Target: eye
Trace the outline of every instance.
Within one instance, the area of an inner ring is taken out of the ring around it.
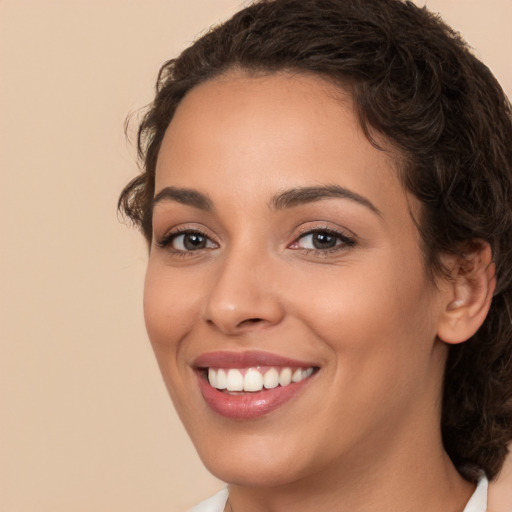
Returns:
[[[355,240],[339,232],[329,229],[315,229],[307,232],[298,237],[294,243],[289,247],[292,249],[300,249],[308,251],[326,252],[343,248],[345,247],[355,245]]]
[[[338,237],[332,234],[325,232],[318,232],[310,233],[301,237],[298,241],[298,246],[302,248],[309,249],[317,249],[315,250],[329,249],[333,248],[341,242]]]
[[[163,237],[163,239],[158,242],[158,246],[165,248],[167,247],[175,252],[185,252],[196,251],[204,249],[216,248],[218,246],[206,235],[198,231],[193,231],[172,232]]]

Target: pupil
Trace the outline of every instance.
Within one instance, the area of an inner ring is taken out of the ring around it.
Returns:
[[[184,247],[188,250],[193,250],[203,248],[205,247],[206,243],[205,237],[199,234],[195,234],[187,234],[184,238]]]
[[[313,238],[313,244],[316,249],[322,249],[331,248],[336,245],[336,237],[327,233],[316,233]]]

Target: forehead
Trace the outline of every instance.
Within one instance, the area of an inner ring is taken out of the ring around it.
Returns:
[[[379,202],[394,206],[398,195],[403,199],[405,192],[398,178],[398,159],[390,144],[380,140],[390,150],[380,150],[371,145],[362,131],[350,93],[318,76],[284,72],[256,76],[238,72],[232,72],[193,88],[181,102],[166,132],[157,162],[156,193],[164,186],[192,187],[213,195],[217,192],[228,192],[235,184],[241,193],[245,187],[273,196],[278,188],[338,184],[365,195],[381,192]]]

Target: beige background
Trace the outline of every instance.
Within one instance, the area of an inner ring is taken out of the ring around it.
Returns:
[[[241,2],[235,0],[0,0],[0,166],[2,177],[0,192],[1,243],[0,404],[0,512],[182,511],[222,485],[205,472],[173,412],[146,339],[141,311],[141,294],[146,250],[138,234],[118,223],[115,207],[120,188],[136,173],[133,148],[123,139],[124,116],[149,102],[158,65],[187,45],[202,29],[228,16]],[[512,91],[512,72],[509,63],[512,52],[512,2],[508,0],[431,0],[429,4],[465,35],[502,82],[509,95]]]

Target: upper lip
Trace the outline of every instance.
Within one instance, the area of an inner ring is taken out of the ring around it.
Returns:
[[[225,351],[217,351],[202,354],[194,360],[193,365],[198,368],[244,368],[264,366],[307,368],[318,366],[311,362],[299,360],[268,352],[258,351],[247,351],[243,352]]]

